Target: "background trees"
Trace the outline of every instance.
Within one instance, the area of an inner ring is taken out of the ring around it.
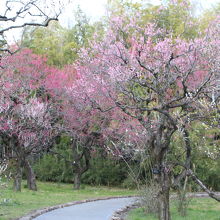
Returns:
[[[25,32],[24,37],[22,44],[23,47],[27,47],[31,49],[34,53],[44,55],[46,54],[47,58],[47,63],[50,65],[54,65],[60,67],[62,67],[67,64],[72,64],[78,57],[79,50],[83,47],[88,47],[88,42],[94,32],[96,25],[90,24],[89,20],[79,7],[78,7],[77,11],[72,14],[74,21],[71,28],[64,28],[56,21],[51,23],[47,29],[40,27],[35,27],[27,28]]]

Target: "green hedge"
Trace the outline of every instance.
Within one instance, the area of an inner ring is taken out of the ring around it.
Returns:
[[[129,177],[127,165],[123,161],[117,160],[109,156],[97,155],[92,157],[90,169],[87,172],[83,174],[81,180],[82,184],[99,185],[116,186],[120,186],[128,188],[134,187],[133,181]],[[56,155],[46,154],[36,161],[35,160],[34,169],[38,180],[45,181],[61,182],[72,183],[73,181],[73,175],[71,164],[65,161],[63,158]]]

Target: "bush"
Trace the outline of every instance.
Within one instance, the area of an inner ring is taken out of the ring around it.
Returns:
[[[98,155],[92,159],[91,162],[91,167],[82,177],[82,183],[96,185],[120,186],[121,186],[123,182],[127,177],[127,175],[128,175],[126,166],[123,162],[119,161],[107,156],[106,157],[102,157]]]
[[[37,178],[38,179],[42,181],[62,182],[64,182],[68,183],[72,182],[73,176],[72,170],[70,164],[67,164],[64,159],[60,159],[56,156],[49,154],[45,154],[43,157],[36,162],[35,163],[34,168]]]
[[[114,186],[121,186],[127,188],[134,188],[135,184],[128,174],[128,169],[126,165],[123,161],[117,160],[107,155],[102,155],[96,154],[91,160],[91,164],[90,168],[87,172],[82,175],[81,180],[81,184],[99,185]],[[45,181],[60,182],[73,183],[73,173],[72,168],[70,163],[66,162],[63,158],[59,158],[59,156],[50,154],[45,154],[35,162],[34,167],[35,172],[38,180]]]
[[[133,189],[137,187],[137,185],[134,181],[129,175],[123,182],[122,185],[123,188]]]
[[[159,201],[158,196],[160,188],[160,186],[154,182],[151,182],[151,183],[144,187],[140,192],[140,198],[141,206],[143,206],[145,211],[145,212],[155,214],[153,215],[157,215],[159,212],[158,207]]]

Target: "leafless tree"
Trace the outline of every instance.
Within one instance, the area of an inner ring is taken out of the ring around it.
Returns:
[[[47,27],[51,21],[57,21],[60,14],[63,8],[64,3],[60,1],[56,1],[50,0],[49,1],[43,0],[2,0],[0,3],[0,58],[6,53],[12,54],[19,48],[12,48],[9,44],[8,38],[11,38],[12,33],[11,31],[19,28],[22,32],[22,29],[28,26],[38,26]]]

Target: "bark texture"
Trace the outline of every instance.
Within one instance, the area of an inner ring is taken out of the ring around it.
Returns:
[[[22,176],[22,172],[21,161],[18,160],[16,164],[15,172],[13,177],[14,179],[14,183],[13,185],[14,191],[18,192],[21,191],[21,186]]]
[[[27,185],[29,190],[37,191],[36,178],[35,174],[31,165],[29,161],[26,159],[24,163],[25,169],[26,169],[27,181]]]

